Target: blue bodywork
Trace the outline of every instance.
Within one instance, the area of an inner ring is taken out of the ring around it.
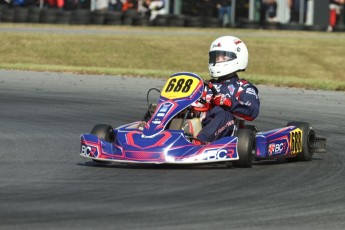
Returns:
[[[191,73],[177,73],[170,77],[162,92],[156,109],[150,120],[146,124],[143,128],[139,128],[140,121],[119,127],[114,130],[115,142],[110,142],[103,140],[92,134],[81,134],[81,156],[102,161],[110,161],[132,163],[150,163],[159,164],[163,163],[178,164],[189,164],[219,162],[234,161],[239,159],[238,148],[238,137],[230,136],[225,137],[206,145],[197,145],[189,141],[182,130],[174,130],[166,129],[167,124],[178,114],[201,97],[204,87],[203,81],[198,75]],[[261,132],[257,133],[256,138],[255,157],[259,159],[265,159],[294,157],[299,151],[291,151],[291,145],[295,146],[295,142],[292,141],[293,134],[301,131],[292,126],[265,132]]]

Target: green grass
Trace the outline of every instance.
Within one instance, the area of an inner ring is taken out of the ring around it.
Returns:
[[[208,78],[208,51],[211,41],[222,35],[234,35],[239,37],[247,44],[250,54],[249,65],[246,72],[239,75],[257,84],[266,84],[280,86],[289,86],[313,89],[336,90],[345,91],[344,59],[345,55],[345,33],[331,34],[312,32],[271,31],[227,29],[150,28],[136,27],[84,27],[68,26],[62,28],[70,30],[71,34],[45,33],[4,32],[0,33],[1,44],[0,49],[0,68],[10,69],[82,73],[138,76],[167,77],[176,72],[183,71],[194,72],[205,78]],[[72,31],[88,31],[86,30],[99,31],[99,34],[73,34]],[[20,25],[0,24],[1,27],[13,28],[26,26]],[[39,25],[29,25],[34,28],[47,27]],[[61,28],[59,25],[53,28]]]

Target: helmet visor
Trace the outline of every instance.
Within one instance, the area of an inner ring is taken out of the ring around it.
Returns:
[[[216,65],[214,64],[224,62],[231,61],[237,58],[237,55],[233,52],[226,51],[222,51],[216,50],[218,51],[213,51],[209,52],[209,64],[211,64]]]

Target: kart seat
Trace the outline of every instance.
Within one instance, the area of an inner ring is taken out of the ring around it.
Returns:
[[[196,138],[196,137],[201,130],[202,128],[201,122],[199,118],[197,118],[187,119],[184,123],[182,118],[175,118],[173,119],[172,120],[169,129],[176,130],[184,130],[185,133],[189,133],[190,134],[194,137]]]

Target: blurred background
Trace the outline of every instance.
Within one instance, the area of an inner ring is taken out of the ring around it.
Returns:
[[[326,31],[330,32],[339,31],[345,31],[344,0],[0,0],[0,22],[31,23],[44,23],[94,25],[118,25],[151,26],[196,27],[204,27],[213,28],[222,27],[237,28],[301,30]]]

